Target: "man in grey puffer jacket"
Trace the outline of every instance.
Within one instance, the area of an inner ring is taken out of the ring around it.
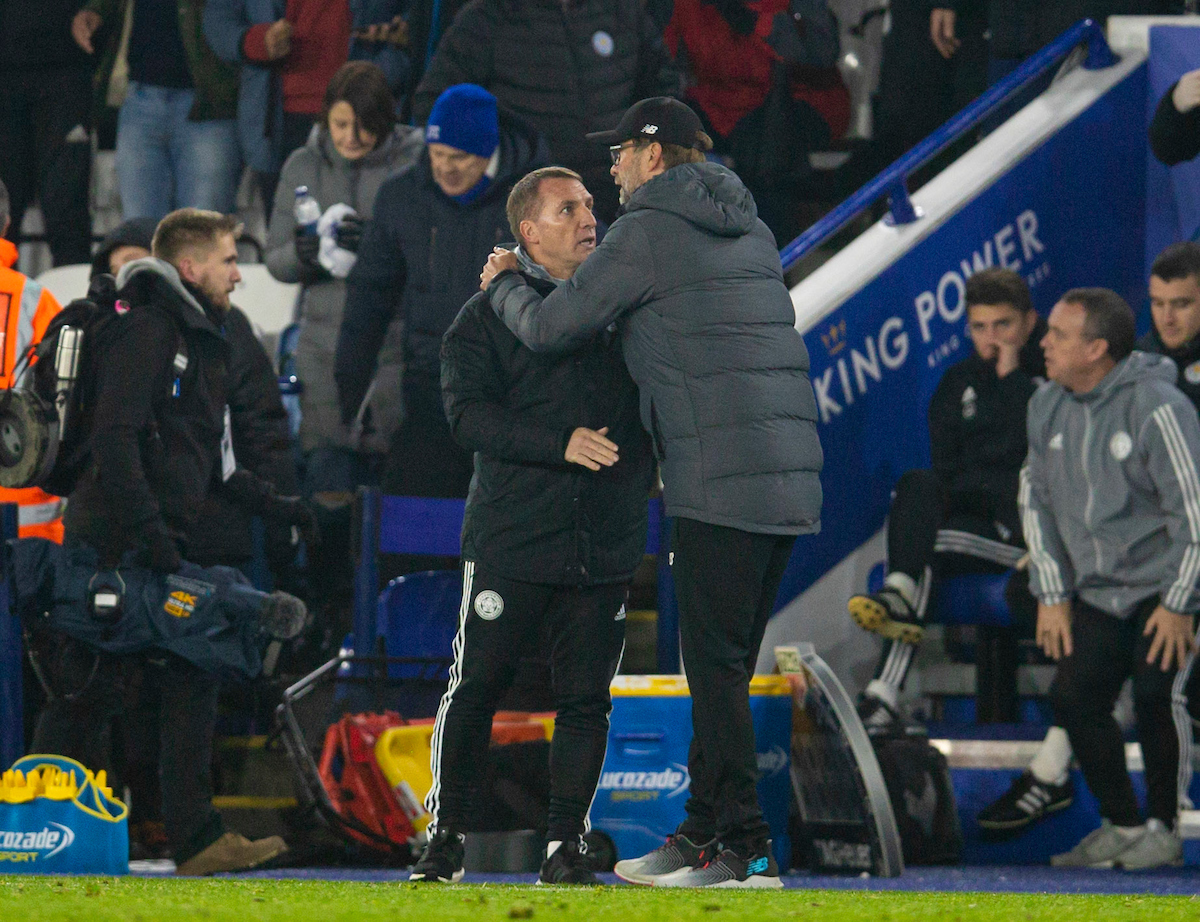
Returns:
[[[1051,694],[1057,723],[1065,728],[1089,786],[1099,802],[1102,824],[1070,851],[1051,859],[1056,866],[1121,866],[1132,871],[1172,863],[1181,857],[1181,842],[1173,827],[1191,776],[1191,729],[1183,694],[1193,662],[1194,614],[1200,606],[1200,481],[1195,460],[1200,454],[1200,427],[1194,407],[1174,385],[1177,371],[1170,359],[1134,351],[1134,315],[1121,297],[1105,289],[1076,289],[1066,293],[1052,311],[1043,344],[1049,381],[1031,397],[1027,417],[1029,452],[1021,476],[1019,501],[1030,558],[1031,590],[1038,600],[1037,641],[1059,665]],[[1135,710],[1145,766],[1149,819],[1142,823],[1125,763],[1124,746],[1112,709],[1125,678],[1132,678]]]
[[[621,334],[625,361],[640,391],[641,416],[661,466],[667,514],[675,519],[672,546],[683,658],[693,701],[693,738],[689,754],[690,790],[686,820],[659,850],[616,865],[623,879],[656,885],[780,887],[756,793],[757,769],[747,687],[795,536],[819,530],[821,454],[807,352],[798,331],[774,238],[758,216],[753,198],[733,172],[703,159],[711,143],[691,108],[661,96],[631,106],[615,130],[587,136],[609,145],[625,211],[574,277],[544,299],[518,275],[514,255],[495,253],[482,277],[495,309],[517,336],[534,351],[570,350],[615,322]]]

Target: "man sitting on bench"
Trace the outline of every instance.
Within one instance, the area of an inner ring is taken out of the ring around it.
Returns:
[[[875,676],[862,695],[859,712],[870,734],[883,735],[904,730],[896,702],[921,638],[933,578],[968,573],[1001,573],[1013,567],[1025,553],[1017,509],[1018,474],[1026,454],[1025,407],[1045,369],[1038,343],[1045,325],[1033,310],[1029,289],[1020,275],[1008,269],[990,268],[974,274],[966,283],[967,327],[975,352],[946,371],[931,401],[929,416],[932,470],[908,470],[896,486],[887,528],[889,571],[880,592],[852,596],[847,606],[856,623],[886,640]]]

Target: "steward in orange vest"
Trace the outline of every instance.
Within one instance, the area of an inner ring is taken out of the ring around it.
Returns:
[[[7,389],[22,383],[29,371],[28,367],[23,370],[18,381],[13,378],[16,362],[30,347],[40,341],[49,323],[61,308],[54,296],[35,281],[14,270],[18,255],[17,246],[0,236],[0,334],[3,344],[2,365],[0,369],[0,389]],[[19,503],[19,536],[45,538],[61,544],[63,537],[62,513],[66,502],[35,487],[17,490],[0,488],[0,503]],[[8,220],[6,215],[0,234],[6,232]]]

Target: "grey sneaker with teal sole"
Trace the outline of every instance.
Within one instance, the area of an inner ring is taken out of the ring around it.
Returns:
[[[1072,850],[1051,857],[1051,865],[1057,867],[1076,867],[1111,868],[1122,855],[1136,844],[1145,832],[1145,827],[1117,827],[1108,820],[1103,819],[1100,827],[1087,835]]]
[[[613,869],[614,873],[626,882],[645,885],[653,885],[657,878],[691,868],[708,860],[715,852],[716,840],[698,846],[686,836],[678,833],[670,835],[663,845],[638,858],[617,861]]]
[[[1156,819],[1147,820],[1145,833],[1115,860],[1116,866],[1128,871],[1138,871],[1167,866],[1183,864],[1181,837],[1169,829],[1160,821]]]
[[[709,861],[700,866],[687,869],[655,879],[654,886],[659,887],[692,888],[746,888],[777,889],[783,886],[775,860],[769,848],[745,858],[730,849],[724,849]]]

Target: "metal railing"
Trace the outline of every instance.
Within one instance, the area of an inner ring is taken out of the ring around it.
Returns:
[[[897,226],[912,223],[920,218],[910,199],[907,187],[908,176],[996,111],[1000,106],[1051,69],[1080,45],[1088,46],[1081,66],[1090,70],[1104,69],[1117,63],[1118,59],[1108,46],[1101,26],[1095,20],[1087,19],[1078,23],[1025,61],[1015,70],[990,88],[781,250],[781,259],[785,272],[886,194],[889,200],[890,221]]]

